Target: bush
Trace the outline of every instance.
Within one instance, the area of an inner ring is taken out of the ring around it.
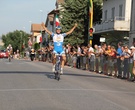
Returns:
[[[34,46],[34,50],[36,50],[40,49],[40,44],[39,43],[35,43]]]

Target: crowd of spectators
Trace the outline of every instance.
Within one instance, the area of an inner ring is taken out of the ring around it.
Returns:
[[[119,42],[117,47],[115,47],[111,45],[107,45],[106,43],[102,43],[100,46],[95,44],[93,48],[91,45],[86,46],[82,45],[76,45],[76,46],[69,44],[65,45],[64,47],[66,55],[66,60],[67,58],[65,65],[69,66],[73,68],[81,69],[89,71],[107,75],[128,80],[133,81],[135,80],[135,75],[133,71],[134,67],[135,67],[134,63],[135,59],[135,47],[133,46],[129,48],[127,45],[123,45],[121,44],[123,43]],[[44,61],[48,61],[51,62],[52,60],[52,58],[53,46],[49,46],[42,48],[37,52],[40,57],[40,60]]]

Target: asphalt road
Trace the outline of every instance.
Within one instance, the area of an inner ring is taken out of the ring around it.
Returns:
[[[62,75],[60,81],[54,80],[54,76],[51,71],[52,71],[52,64],[43,62],[38,62],[36,61],[32,62],[28,60],[13,60],[9,63],[7,59],[0,59],[0,110],[135,110],[135,83],[126,81],[127,80],[122,80],[115,78],[94,73],[91,73],[87,71],[75,69],[67,67],[64,68],[64,75]]]

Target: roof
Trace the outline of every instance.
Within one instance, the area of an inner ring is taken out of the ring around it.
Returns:
[[[31,32],[40,32],[42,28],[41,24],[32,24],[31,27]]]
[[[58,0],[55,2],[59,4],[64,3],[64,0]]]
[[[48,15],[53,14],[59,13],[59,10],[57,9],[56,9],[52,10],[52,11],[48,13]]]
[[[56,0],[56,4],[55,5],[57,9],[59,4],[60,5],[63,4],[65,0]]]

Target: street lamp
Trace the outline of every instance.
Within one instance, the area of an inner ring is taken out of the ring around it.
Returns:
[[[41,23],[42,21],[42,16],[43,10],[40,10],[41,14]]]
[[[21,36],[20,41],[20,53],[21,55],[21,51],[22,39],[22,32],[20,32],[21,35],[20,38]]]
[[[30,25],[30,35],[31,33],[31,27],[32,21],[29,21]]]
[[[23,46],[22,44],[24,50],[25,46],[26,40],[25,27],[23,27],[24,31],[23,42]]]
[[[42,24],[42,20],[43,10],[40,10],[41,14],[41,22]],[[40,39],[43,39],[42,38],[42,26],[40,26],[41,28],[40,27],[41,35]],[[40,40],[40,49],[42,46],[42,41]]]
[[[30,22],[30,36],[32,36],[32,37],[29,37],[29,45],[28,43],[30,49],[33,43],[33,37],[32,30],[31,29],[32,21],[30,19],[29,24]]]

